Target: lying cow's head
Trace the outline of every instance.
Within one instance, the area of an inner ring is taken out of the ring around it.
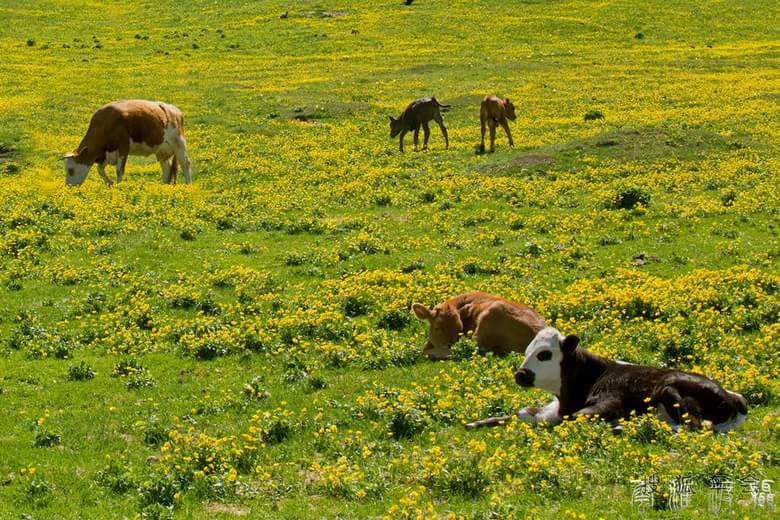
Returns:
[[[463,325],[457,308],[452,305],[441,304],[431,309],[420,303],[415,303],[411,308],[418,319],[429,321],[429,339],[423,351],[431,359],[446,359],[451,357],[451,351],[449,347],[458,341],[460,335],[463,331]]]
[[[404,128],[404,123],[401,117],[397,119],[389,115],[390,123],[390,137],[392,138],[397,136]]]
[[[84,182],[89,172],[91,164],[83,164],[78,161],[79,157],[86,149],[83,149],[78,151],[67,154],[63,157],[65,161],[65,184],[71,186],[79,186]]]
[[[563,336],[556,328],[548,327],[541,330],[527,347],[525,353],[525,360],[515,375],[515,380],[520,386],[541,388],[558,395],[561,388],[561,363],[565,356],[575,352],[580,339],[575,335]]]
[[[507,97],[504,101],[505,115],[506,118],[512,121],[514,121],[516,118],[515,106],[513,104]]]

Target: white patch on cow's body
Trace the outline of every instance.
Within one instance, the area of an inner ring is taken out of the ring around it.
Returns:
[[[627,362],[620,360],[615,360],[615,363],[622,365],[636,365],[633,363]]]
[[[734,417],[724,422],[717,424],[713,424],[713,429],[721,433],[725,433],[740,426],[745,422],[747,415],[741,413],[737,413]]]
[[[543,408],[534,414],[529,411],[529,408],[524,408],[517,412],[518,419],[523,422],[533,423],[546,422],[552,425],[558,425],[562,420],[559,414],[560,404],[558,398],[556,397]]]
[[[713,429],[718,432],[725,433],[740,426],[745,422],[747,415],[738,412],[735,416],[728,420],[718,424],[713,424]],[[740,399],[745,399],[741,394],[727,390],[726,392]]]
[[[533,386],[546,390],[558,395],[561,388],[561,369],[560,364],[563,357],[561,347],[564,337],[558,330],[551,327],[547,327],[539,332],[525,350],[525,359],[520,368],[532,371],[534,375],[534,381]],[[536,357],[542,351],[550,351],[550,359],[542,361]]]

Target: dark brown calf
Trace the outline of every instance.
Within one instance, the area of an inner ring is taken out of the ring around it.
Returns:
[[[451,105],[443,105],[438,102],[435,97],[418,99],[409,104],[402,114],[397,118],[390,117],[390,137],[392,138],[400,134],[400,151],[403,152],[404,137],[410,130],[414,130],[414,144],[416,149],[418,145],[418,140],[419,130],[422,125],[424,132],[424,144],[423,148],[427,149],[430,132],[428,122],[432,120],[436,121],[441,130],[445,140],[446,149],[448,146],[448,134],[439,109],[447,109]]]
[[[510,147],[514,144],[507,120],[516,120],[515,107],[509,99],[502,99],[494,95],[491,95],[484,98],[481,104],[480,112],[481,130],[481,141],[480,150],[483,154],[485,150],[485,139],[486,125],[490,130],[490,152],[494,152],[496,128],[499,124],[503,128],[507,135]]]

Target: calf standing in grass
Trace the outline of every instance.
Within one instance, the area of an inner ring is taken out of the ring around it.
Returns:
[[[66,185],[79,185],[83,183],[92,165],[97,163],[98,171],[105,183],[110,185],[114,182],[105,174],[105,164],[116,165],[117,182],[122,182],[128,155],[155,155],[160,163],[163,183],[175,183],[179,165],[183,170],[186,184],[191,184],[190,164],[187,156],[182,113],[177,107],[166,103],[141,100],[129,100],[112,102],[98,109],[92,116],[86,135],[74,152],[65,155]]]
[[[481,132],[481,139],[480,152],[485,153],[485,139],[486,125],[490,130],[490,152],[494,152],[496,128],[499,124],[503,128],[507,135],[510,147],[514,144],[507,120],[516,120],[515,107],[509,99],[502,99],[494,95],[484,97],[480,110]]]
[[[538,331],[545,327],[544,319],[529,307],[484,292],[471,292],[454,297],[430,309],[419,303],[413,304],[412,309],[418,319],[429,321],[429,339],[422,352],[430,358],[437,360],[450,358],[452,354],[450,347],[466,332],[473,331],[473,337],[481,349],[500,355],[505,355],[513,351],[522,352],[532,340]]]
[[[400,134],[400,151],[403,153],[404,137],[410,130],[414,130],[414,144],[416,149],[418,145],[418,140],[419,130],[422,125],[424,132],[424,144],[423,148],[427,150],[430,131],[428,124],[430,120],[435,120],[441,130],[445,140],[445,147],[448,148],[448,134],[441,115],[441,109],[446,111],[451,105],[441,105],[435,97],[418,99],[409,104],[402,114],[397,118],[390,117],[390,137],[392,138]]]
[[[529,407],[521,410],[515,415],[524,422],[544,422],[555,424],[561,422],[564,416],[597,416],[610,422],[629,417],[632,413],[643,414],[652,406],[660,418],[670,424],[675,431],[685,423],[694,429],[701,428],[703,421],[709,421],[715,431],[726,432],[741,425],[747,416],[747,402],[742,395],[725,390],[706,376],[674,370],[646,367],[605,359],[578,347],[579,337],[572,335],[564,336],[555,328],[544,328],[526,349],[524,362],[514,377],[519,386],[541,388],[554,394],[555,398],[541,410]],[[505,422],[513,416],[503,416],[470,423],[468,427],[491,426]]]

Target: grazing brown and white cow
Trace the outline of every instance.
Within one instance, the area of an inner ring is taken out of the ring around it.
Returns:
[[[572,335],[564,337],[557,329],[548,327],[539,332],[526,350],[524,362],[514,377],[519,386],[541,388],[555,394],[554,399],[541,410],[528,406],[515,414],[521,421],[557,424],[566,416],[597,416],[610,422],[629,417],[631,413],[644,414],[653,406],[660,418],[668,423],[675,431],[687,422],[690,428],[698,429],[707,420],[715,431],[726,432],[741,425],[747,416],[747,402],[743,396],[726,390],[705,376],[676,370],[647,367],[605,359],[578,347],[579,337]],[[503,416],[470,423],[468,427],[491,426],[508,421],[513,416]]]
[[[191,183],[191,174],[184,136],[183,115],[177,107],[166,103],[140,100],[113,101],[101,107],[93,114],[86,134],[74,152],[65,155],[66,185],[77,186],[84,182],[93,164],[97,164],[99,173],[106,184],[112,185],[113,181],[106,175],[105,164],[116,166],[117,182],[122,182],[128,155],[156,156],[161,166],[163,183],[175,183],[178,167],[182,167],[187,185]]]
[[[514,144],[507,120],[515,121],[516,117],[515,108],[512,102],[508,99],[502,99],[494,95],[484,97],[480,110],[481,132],[481,139],[480,152],[485,153],[485,139],[486,125],[490,130],[490,152],[494,152],[496,128],[499,125],[503,128],[507,135],[510,147]]]
[[[430,309],[419,303],[413,304],[412,309],[417,318],[429,321],[429,338],[422,352],[432,359],[449,359],[452,354],[450,347],[458,340],[460,335],[468,331],[473,331],[473,337],[482,350],[489,351],[499,355],[505,355],[513,351],[522,352],[535,336],[545,325],[544,319],[529,307],[483,292],[470,292],[452,298]]]

